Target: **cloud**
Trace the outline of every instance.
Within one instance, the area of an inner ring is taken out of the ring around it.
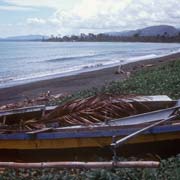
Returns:
[[[62,4],[65,3],[64,0],[2,0],[5,2],[9,4],[16,5],[16,6],[31,7],[47,7],[56,9],[60,7],[61,7]],[[67,0],[70,1],[72,0]]]
[[[46,20],[45,20],[41,18],[28,18],[27,20],[27,24],[36,24],[34,25],[39,24],[43,24],[41,25],[46,24]]]
[[[179,27],[180,11],[179,12],[180,6],[179,0],[125,0],[63,0],[3,0],[13,6],[25,8],[31,8],[46,7],[54,9],[54,13],[48,18],[44,19],[41,17],[32,17],[27,19],[26,24],[27,27],[32,30],[34,29],[45,32],[45,31],[49,33],[51,31],[52,34],[59,33],[64,34],[86,32],[84,33],[92,32],[96,33],[108,31],[119,31],[124,30],[141,28],[147,26],[164,24],[173,25]]]
[[[80,32],[82,30],[91,31],[97,31],[121,30],[134,29],[152,25],[167,24],[171,25],[175,25],[175,26],[179,24],[180,14],[180,5],[179,0],[157,0],[159,1],[153,0],[80,0],[82,1],[77,1],[76,5],[71,9],[63,11],[62,9],[57,9],[53,16],[45,20],[47,25],[48,23],[55,24],[62,28],[67,28],[76,30],[76,32],[78,28]],[[40,24],[43,22],[39,22]]]
[[[34,10],[32,8],[26,7],[12,6],[0,6],[0,10],[9,11],[21,11]]]
[[[180,10],[180,5],[179,0],[165,0],[167,1],[162,0],[156,1],[158,0],[82,0],[82,3],[78,4],[70,11],[65,13],[60,11],[56,13],[56,16],[63,24],[78,28],[95,29],[115,29],[120,28],[124,29],[133,28],[138,28],[144,26],[155,24],[179,24],[180,13],[179,8]]]

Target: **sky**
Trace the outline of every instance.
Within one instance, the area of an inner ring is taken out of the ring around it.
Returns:
[[[115,31],[121,31],[142,28],[148,26],[165,24],[174,26],[178,28],[180,27],[180,0],[0,0],[0,37],[3,37],[32,34],[52,35],[59,35],[57,36],[85,33],[95,33]]]

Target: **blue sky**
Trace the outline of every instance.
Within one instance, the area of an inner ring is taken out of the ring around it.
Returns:
[[[180,0],[0,0],[0,37],[4,37],[16,35],[37,34],[41,34],[52,35],[50,34],[58,35],[86,33],[95,33],[111,31],[118,31],[141,28],[146,26],[166,24],[175,26],[179,28],[180,24]]]

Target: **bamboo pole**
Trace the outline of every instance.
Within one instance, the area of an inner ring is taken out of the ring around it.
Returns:
[[[7,162],[0,162],[0,168],[16,168],[14,169],[23,168],[27,169],[30,168],[88,168],[86,169],[95,168],[158,168],[160,164],[159,162],[155,161],[128,161],[120,162],[116,161],[114,162],[110,161],[112,162],[48,162],[30,163],[25,163]]]
[[[133,133],[129,135],[124,137],[124,138],[121,139],[116,141],[117,142],[115,142],[110,145],[114,148],[118,148],[121,144],[122,145],[133,138],[134,138],[139,135],[148,130],[149,130],[158,125],[165,123],[165,122],[173,120],[177,118],[177,117],[176,113],[175,115],[173,115],[167,118],[160,121],[154,123],[150,125],[149,125],[146,127],[137,131],[136,131]]]

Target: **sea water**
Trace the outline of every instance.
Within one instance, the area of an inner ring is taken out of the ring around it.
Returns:
[[[19,84],[62,76],[66,76],[83,72],[91,71],[117,65],[145,59],[149,59],[169,55],[175,53],[180,52],[180,44],[176,43],[141,43],[109,42],[0,42],[0,88],[11,86]]]

